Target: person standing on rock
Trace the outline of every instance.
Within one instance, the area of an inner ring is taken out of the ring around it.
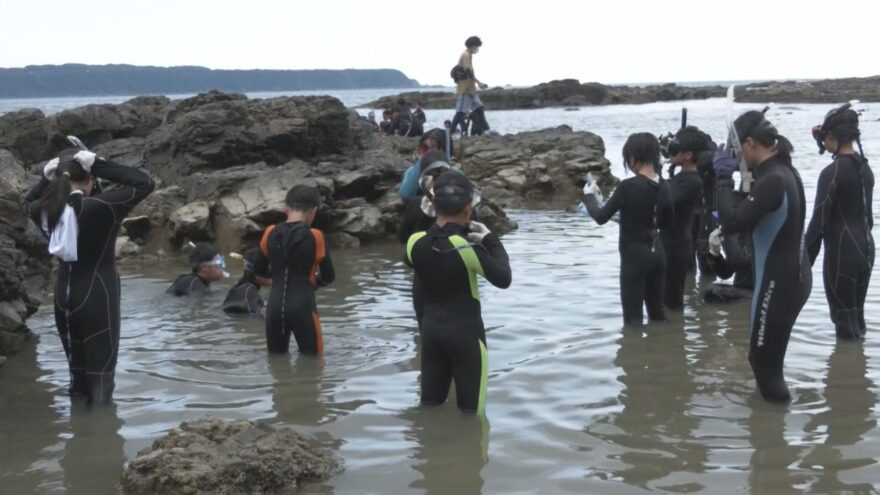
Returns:
[[[866,335],[864,304],[874,262],[875,246],[871,231],[873,226],[872,208],[874,176],[860,144],[859,115],[848,103],[829,112],[821,126],[816,126],[813,131],[820,153],[831,152],[834,161],[823,170],[818,181],[814,211],[804,239],[812,266],[823,245],[825,249],[823,276],[826,296],[837,337],[841,339],[860,340]],[[858,153],[854,149],[853,143],[858,144]]]
[[[122,221],[154,188],[154,181],[142,170],[110,162],[90,151],[73,148],[64,151],[44,167],[42,180],[26,197],[30,216],[49,240],[49,252],[60,259],[54,296],[55,320],[68,362],[71,378],[70,395],[85,396],[88,403],[108,403],[112,401],[121,325],[120,302],[120,281],[115,262],[115,243]],[[122,186],[109,191],[91,196],[97,177]]]
[[[192,267],[191,272],[179,276],[166,291],[167,294],[179,297],[191,295],[202,295],[210,292],[210,284],[230,275],[225,271],[225,257],[221,255],[219,249],[211,243],[198,243],[193,246],[189,256],[189,261]]]
[[[637,133],[629,136],[623,148],[624,164],[637,175],[620,182],[608,201],[603,206],[601,192],[594,180],[585,184],[583,201],[590,216],[600,225],[607,223],[619,211],[620,295],[622,304],[624,324],[628,326],[641,326],[643,322],[643,308],[647,307],[649,319],[653,321],[666,321],[664,306],[664,290],[666,267],[666,258],[660,233],[672,227],[674,215],[669,185],[660,176],[660,147],[657,138],[649,133]]]
[[[415,110],[413,111],[413,115],[414,121],[424,126],[426,122],[426,116],[423,110],[421,101],[416,101],[415,106]]]
[[[331,259],[326,247],[324,236],[320,230],[311,228],[321,199],[317,189],[306,185],[297,185],[290,189],[285,199],[284,212],[288,218],[285,222],[268,227],[264,232],[260,244],[261,253],[268,258],[272,277],[272,284],[266,311],[266,336],[269,353],[288,353],[291,332],[294,336],[300,353],[323,355],[323,339],[321,323],[317,313],[315,292],[318,287],[332,283],[336,277]]]
[[[803,239],[806,204],[802,181],[791,160],[792,145],[765,117],[762,111],[749,111],[737,118],[733,124],[731,144],[737,151],[735,157],[729,148],[719,147],[713,162],[716,178],[716,198],[723,236],[751,231],[755,264],[755,281],[750,318],[749,360],[761,395],[768,401],[788,403],[791,397],[783,375],[783,363],[790,335],[799,313],[809,296],[812,285],[812,275]],[[736,204],[732,174],[740,168],[741,160],[752,171],[754,182],[746,199]]]
[[[414,290],[419,283],[423,292],[423,315],[420,322],[421,350],[421,404],[442,405],[447,399],[451,382],[455,382],[457,405],[463,411],[484,414],[488,376],[488,359],[484,324],[482,318],[477,276],[481,275],[498,288],[510,287],[512,277],[508,255],[499,239],[484,225],[470,220],[475,192],[472,183],[463,175],[447,170],[433,182],[433,203],[437,216],[436,221],[428,230],[413,234],[408,240],[405,262],[414,268]]]
[[[484,106],[476,92],[477,85],[482,89],[489,87],[475,76],[472,57],[479,52],[482,42],[478,36],[471,36],[465,42],[466,49],[461,55],[457,64],[453,70],[455,75],[457,101],[455,108],[456,112],[451,125],[452,133],[461,125],[463,136],[467,132],[464,122],[469,116],[472,124],[471,135],[480,135],[489,130],[489,125],[485,118]]]
[[[664,294],[664,303],[669,310],[680,311],[684,306],[684,291],[688,270],[694,258],[693,226],[695,218],[695,212],[703,200],[703,182],[697,170],[697,157],[708,148],[708,136],[695,127],[687,126],[677,132],[669,146],[669,157],[673,165],[681,168],[668,181],[671,193],[674,213],[674,221],[671,229],[666,230],[661,233],[667,265]]]

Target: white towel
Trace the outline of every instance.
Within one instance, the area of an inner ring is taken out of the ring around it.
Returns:
[[[64,208],[55,227],[50,234],[48,224],[48,215],[44,211],[42,217],[42,229],[49,237],[49,253],[57,257],[66,262],[75,262],[78,258],[77,246],[78,238],[78,225],[76,213],[72,207],[68,204]],[[82,194],[82,191],[75,191],[71,194],[79,193]]]

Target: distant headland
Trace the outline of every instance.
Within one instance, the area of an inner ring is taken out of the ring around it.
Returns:
[[[21,68],[0,68],[0,98],[19,98],[161,94],[181,94],[196,93],[214,89],[223,91],[242,92],[401,88],[420,88],[420,84],[400,71],[392,69],[296,70],[216,70],[195,66],[163,67],[148,66],[63,64],[65,65],[34,65]]]

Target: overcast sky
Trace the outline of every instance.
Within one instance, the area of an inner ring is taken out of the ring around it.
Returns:
[[[292,0],[288,1],[160,0],[130,2],[122,0],[0,0],[0,67],[77,62],[93,64],[122,63],[165,66],[194,65],[228,69],[396,68],[425,84],[450,84],[449,69],[454,65],[468,35],[479,35],[485,44],[474,61],[477,77],[492,85],[528,85],[563,77],[610,83],[631,82],[698,81],[861,76],[880,74],[880,0],[835,0],[822,3],[792,0],[669,0],[605,0],[598,2],[548,0],[521,2],[441,0],[437,1]]]

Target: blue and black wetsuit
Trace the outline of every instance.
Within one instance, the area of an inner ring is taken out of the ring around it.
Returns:
[[[154,189],[154,181],[142,170],[109,162],[98,157],[91,169],[91,175],[123,186],[107,192],[85,197],[81,194],[71,194],[67,202],[76,213],[78,225],[77,250],[77,261],[59,263],[55,293],[55,320],[68,361],[71,377],[70,394],[85,395],[89,402],[108,402],[112,400],[120,335],[120,281],[115,262],[115,243],[122,222],[126,215]],[[50,182],[44,178],[27,196],[28,204],[39,199]]]
[[[316,307],[315,291],[317,287],[329,284],[335,279],[335,273],[331,259],[326,249],[323,234],[320,230],[310,228],[303,222],[284,222],[266,229],[260,244],[261,252],[268,258],[272,276],[272,285],[266,309],[266,328],[267,347],[270,352],[288,353],[291,332],[295,337],[300,353],[323,355],[323,342],[322,329]]]
[[[872,203],[874,177],[869,164],[858,155],[840,155],[820,173],[813,215],[805,237],[805,243],[812,265],[818,255],[824,241],[825,253],[823,270],[825,291],[830,310],[830,315],[838,337],[848,339],[859,339],[865,336],[864,304],[874,261],[875,249],[871,230],[873,226]]]
[[[451,381],[455,381],[458,408],[482,413],[484,409],[488,375],[485,329],[482,318],[477,276],[480,275],[497,287],[506,288],[511,284],[511,272],[508,256],[496,234],[488,234],[480,244],[475,245],[467,240],[467,228],[454,224],[448,224],[442,228],[434,224],[428,231],[413,234],[407,244],[407,263],[415,269],[414,285],[420,283],[422,287],[424,312],[420,322],[422,372],[421,377],[421,402],[428,404],[439,404],[446,401]]]
[[[751,231],[754,251],[755,275],[755,290],[752,298],[749,360],[762,396],[767,400],[786,402],[791,399],[783,374],[783,362],[792,328],[811,291],[812,279],[810,268],[803,246],[803,236],[805,213],[805,199],[803,185],[799,175],[787,157],[775,155],[754,169],[755,181],[747,198],[735,206],[733,179],[720,177],[716,182],[718,205],[723,234],[728,235]]]
[[[703,201],[703,183],[697,171],[683,170],[669,179],[668,183],[670,187],[674,212],[674,220],[672,228],[661,232],[667,263],[665,282],[664,301],[667,308],[678,310],[682,309],[684,305],[683,296],[685,283],[688,271],[694,258],[693,226],[695,219],[695,212]]]
[[[606,204],[601,205],[594,195],[584,196],[584,203],[591,217],[600,225],[606,223],[616,212],[620,212],[619,252],[621,256],[620,277],[620,292],[625,325],[643,325],[643,307],[647,307],[648,315],[651,320],[666,320],[663,299],[666,259],[659,231],[671,228],[674,218],[674,214],[669,187],[665,181],[655,181],[640,174],[621,181]]]

